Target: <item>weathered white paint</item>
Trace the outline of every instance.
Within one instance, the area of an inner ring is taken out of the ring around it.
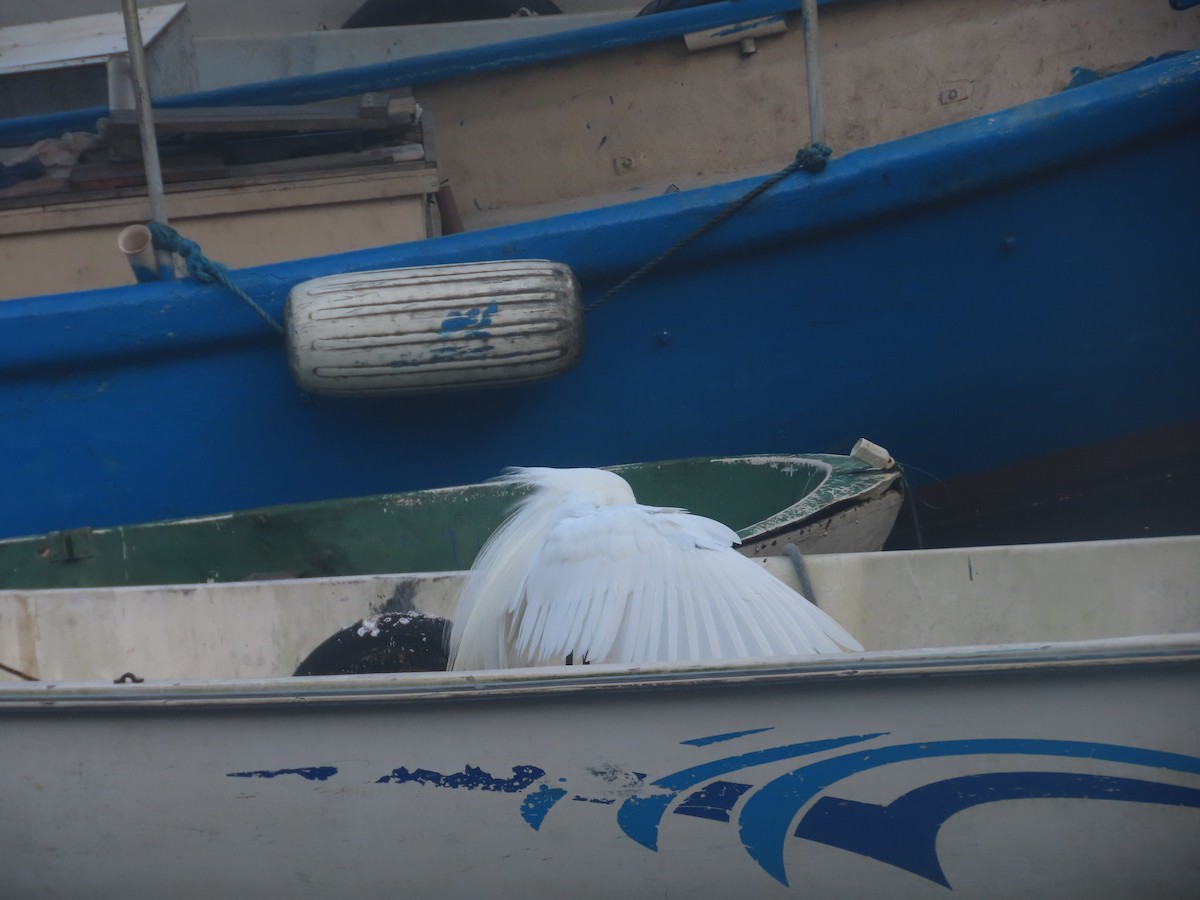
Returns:
[[[1200,877],[1200,632],[1199,578],[1200,538],[1168,539],[812,558],[819,601],[879,650],[859,655],[652,667],[581,666],[485,673],[111,683],[112,657],[97,682],[0,683],[0,882],[13,897],[265,897],[392,896],[398,888],[418,896],[522,898],[564,894],[583,897],[878,896],[922,898],[1034,896],[1064,898],[1189,896]],[[7,642],[14,622],[33,653],[48,653],[59,632],[75,633],[52,652],[91,658],[120,632],[157,642],[177,666],[208,656],[239,666],[299,639],[300,622],[324,605],[343,623],[388,597],[395,580],[356,581],[2,596],[0,610]],[[413,605],[444,609],[451,580],[419,585]],[[905,650],[977,637],[983,646]],[[1157,636],[1059,641],[1140,632]],[[1157,793],[1155,802],[1127,802],[1146,789]]]
[[[1101,777],[1145,780],[1165,791],[1197,788],[1196,773],[1154,765],[1165,753],[1199,759],[1200,636],[1175,639],[968,649],[956,654],[868,654],[840,664],[759,662],[721,669],[613,671],[591,666],[494,676],[347,677],[247,682],[229,694],[224,683],[54,686],[0,692],[0,792],[7,814],[0,818],[0,878],[11,897],[253,897],[294,900],[335,896],[526,897],[835,897],[944,898],[947,887],[868,855],[793,834],[796,820],[819,827],[813,801],[769,800],[772,781],[827,761],[870,757],[814,797],[882,806],[959,778],[1034,772],[1068,781]],[[923,840],[934,851],[955,898],[1187,897],[1200,876],[1200,811],[1186,806],[1030,797],[970,806]],[[719,782],[744,786],[726,821],[680,814]],[[639,801],[662,807],[655,851],[639,844],[620,826]],[[786,888],[749,853],[747,825],[765,833],[757,849],[779,851]],[[874,845],[903,854],[915,825],[899,820]],[[653,782],[707,764],[713,768],[683,781],[676,794]],[[847,744],[788,756],[780,747],[841,739]],[[935,757],[950,742],[974,742],[977,752]],[[783,808],[782,828],[764,828],[764,814]],[[917,759],[877,766],[906,746]],[[1025,752],[1002,752],[1004,742],[1022,742]],[[683,742],[729,734],[712,744]]]
[[[804,554],[831,554],[850,553],[881,549],[893,529],[904,499],[903,493],[896,488],[895,480],[883,483],[861,496],[852,508],[839,511],[798,528],[785,530],[762,540],[744,543],[737,548],[745,555],[757,557],[782,555],[786,544],[792,543]]]
[[[744,56],[750,47],[754,47],[753,39],[784,33],[787,29],[786,17],[782,14],[776,14],[756,20],[751,20],[731,25],[720,26],[704,31],[690,33],[684,36],[684,42],[688,49],[694,52],[731,44],[738,44]],[[742,45],[741,41],[751,41],[749,47]]]
[[[209,257],[234,267],[301,258],[355,249],[378,243],[419,240],[428,236],[426,198],[439,187],[436,168],[399,169],[385,165],[331,172],[265,177],[252,184],[240,179],[236,186],[193,181],[185,190],[169,185],[166,199],[172,226],[199,244]],[[144,193],[126,191],[121,196],[58,203],[0,211],[0,266],[6,275],[1,290],[5,298],[132,283],[128,265],[114,244],[123,227],[147,219],[147,203]]]
[[[521,221],[779,169],[809,142],[802,29],[793,21],[788,33],[760,38],[751,57],[728,45],[689,54],[682,39],[599,53],[549,64],[416,86],[416,98],[437,116],[438,178],[449,183],[468,230]],[[826,141],[839,154],[1017,104],[1061,90],[1077,65],[1107,72],[1157,55],[1200,46],[1200,16],[1137,0],[934,0],[876,0],[833,4],[822,10],[820,35]],[[520,36],[520,29],[560,27],[571,16],[473,23],[331,32],[291,19],[295,4],[194,2],[189,7],[196,34],[231,33],[228,27],[202,32],[201,21],[238,21],[229,40],[200,40],[197,51],[200,81],[206,86],[321,71]],[[5,238],[0,244],[8,297],[129,282],[121,260],[104,256],[113,236],[105,234],[81,251],[39,238]],[[251,224],[262,241],[280,232],[296,257],[402,240],[379,207],[364,213],[361,220],[324,218],[326,210]],[[272,257],[247,258],[256,243],[236,238],[211,251],[212,236],[190,234],[216,259],[236,266],[269,261]],[[638,4],[571,6],[590,15],[633,14]],[[255,24],[267,9],[276,9],[275,36],[265,41]],[[76,267],[47,265],[64,257],[80,261]],[[174,220],[177,200],[168,198]],[[31,274],[20,277],[27,259]]]
[[[127,42],[120,2],[114,2],[102,13],[52,21],[4,26],[0,20],[0,108],[6,118],[44,114],[107,104],[110,91],[110,60],[126,57]],[[201,88],[192,33],[184,2],[165,5],[143,5],[138,15],[142,36],[148,84],[154,96],[161,97],[196,91]]]
[[[889,652],[966,645],[1085,640],[1200,631],[1200,537],[810,556],[806,560],[818,604],[852,632],[869,650]],[[310,651],[340,628],[379,612],[409,610],[450,617],[457,598],[461,572],[431,575],[370,576],[141,588],[0,592],[0,662],[44,680],[110,680],[129,670],[147,679],[257,678],[288,675]],[[770,571],[799,589],[792,566],[785,556],[763,557]]]
[[[196,42],[203,90],[282,77],[342,69],[367,62],[396,60],[557,33],[630,18],[634,11],[627,10],[586,12],[569,15],[528,17],[348,30],[300,30],[294,33],[257,34],[241,32],[211,35]]]
[[[226,38],[232,35],[276,36],[288,33],[336,30],[365,0],[186,0],[197,36]],[[36,3],[23,4],[15,2],[0,3],[0,26],[29,23],[109,12],[113,9],[113,0],[40,0]],[[578,15],[605,13],[631,17],[645,4],[634,0],[556,0],[556,4],[565,14]]]
[[[102,63],[111,55],[126,53],[126,38],[122,15],[117,11],[24,25],[14,25],[0,28],[0,77],[11,74]],[[167,28],[182,16],[186,3],[175,3],[161,6],[140,5],[138,16],[144,43],[151,46]]]
[[[545,260],[516,260],[371,271],[324,277],[299,284],[289,294],[286,321],[290,366],[299,385],[319,394],[374,395],[429,392],[525,383],[551,377],[573,368],[583,351],[583,315],[578,284],[568,266]]]
[[[417,98],[438,115],[439,168],[453,188],[469,230],[664,192],[783,168],[809,140],[802,28],[794,16],[788,33],[757,39],[757,53],[743,57],[735,44],[690,54],[681,39],[567,60],[544,66],[415,87]],[[821,10],[820,31],[825,138],[837,155],[1011,106],[1063,89],[1076,66],[1105,70],[1200,45],[1200,17],[1141,0],[876,0],[833,4]]]
[[[186,4],[198,35],[218,35],[230,33],[233,22],[245,33],[267,34],[294,31],[313,31],[325,27],[337,27],[361,4],[363,0],[289,0],[283,3],[272,0],[187,0]],[[12,2],[0,3],[0,25],[35,23],[111,12],[118,5],[111,0],[40,0],[36,3],[24,4]]]

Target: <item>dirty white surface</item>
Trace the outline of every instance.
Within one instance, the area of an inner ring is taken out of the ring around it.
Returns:
[[[868,650],[901,651],[972,645],[1089,640],[1200,631],[1200,536],[1158,539],[827,555],[806,557],[817,603],[860,640]],[[128,671],[148,679],[254,678],[289,675],[308,653],[337,630],[376,613],[411,610],[448,617],[453,611],[463,573],[437,573],[428,575],[368,576],[165,587],[0,592],[0,662],[41,680],[111,680]],[[765,557],[769,570],[798,588],[791,562],[785,557]],[[14,682],[15,676],[0,672],[0,681]]]

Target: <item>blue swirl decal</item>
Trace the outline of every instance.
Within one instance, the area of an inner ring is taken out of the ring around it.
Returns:
[[[902,744],[855,752],[809,764],[772,780],[748,798],[739,817],[739,829],[743,846],[761,867],[782,884],[788,885],[784,864],[784,842],[799,811],[826,788],[857,773],[899,762],[920,759],[977,755],[1019,755],[1100,760],[1200,774],[1200,758],[1109,744],[1054,740],[980,739]],[[929,870],[928,853],[937,854],[933,847],[919,851],[905,864],[896,863],[897,856],[884,860],[920,874]],[[1163,785],[1175,793],[1177,805],[1196,806],[1196,794],[1187,789]],[[1109,795],[1098,792],[1087,799],[1107,799]],[[798,829],[812,833],[802,822]]]
[[[953,740],[878,745],[886,731],[783,744],[717,758],[655,778],[612,765],[586,770],[604,783],[603,796],[587,796],[554,783],[542,767],[515,764],[506,778],[472,765],[448,774],[426,769],[399,767],[373,781],[377,784],[410,784],[521,796],[519,817],[531,830],[540,831],[552,809],[564,799],[605,807],[617,804],[616,824],[625,835],[651,852],[658,852],[660,826],[667,812],[721,823],[734,824],[744,850],[767,874],[785,886],[789,884],[784,861],[786,841],[791,837],[832,846],[907,871],[938,885],[950,887],[937,854],[938,833],[955,814],[978,805],[1018,799],[1123,801],[1200,809],[1200,788],[1144,778],[1047,769],[1045,759],[1104,762],[1200,777],[1200,757],[1112,744],[1063,740],[1006,738]],[[883,805],[848,799],[827,792],[836,784],[864,772],[908,761],[991,756],[1038,758],[1043,763],[1036,768],[961,774],[923,784]],[[231,772],[226,777],[270,779],[292,774],[309,781],[325,781],[339,773],[334,765]],[[728,776],[769,764],[796,761],[818,754],[823,756],[775,775],[756,788],[749,776],[734,780]],[[716,734],[679,743],[701,749],[771,731],[771,727]]]
[[[819,799],[796,827],[795,836],[841,848],[901,868],[950,888],[937,856],[936,845],[939,828],[956,813],[977,805],[1009,799],[1099,799],[1200,807],[1200,790],[1135,779],[1056,772],[999,772],[958,777],[925,785],[906,794],[885,806],[826,796]]]
[[[770,762],[806,755],[880,737],[880,733],[814,741],[758,750],[688,768],[652,781],[653,786],[666,788],[667,792],[644,797],[629,797],[619,809],[617,816],[619,826],[628,836],[649,849],[656,850],[659,825],[671,802],[682,792],[718,776]]]

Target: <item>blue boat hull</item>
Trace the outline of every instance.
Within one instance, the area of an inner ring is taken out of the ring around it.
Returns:
[[[1043,455],[1200,420],[1199,257],[1192,246],[1200,200],[1200,54],[1191,52],[1029,104],[836,158],[823,173],[792,175],[737,215],[587,316],[584,358],[575,370],[551,381],[521,387],[400,399],[346,400],[308,397],[291,381],[282,344],[252,312],[221,290],[180,281],[0,303],[0,329],[7,347],[0,369],[0,475],[5,483],[0,536],[156,519],[278,503],[476,481],[514,464],[573,465],[768,451],[845,451],[859,435],[880,441],[899,459],[945,479],[974,475]],[[269,311],[278,316],[292,284],[343,271],[482,259],[549,258],[571,265],[589,302],[754,186],[744,181],[500,229],[241,271],[236,280]]]

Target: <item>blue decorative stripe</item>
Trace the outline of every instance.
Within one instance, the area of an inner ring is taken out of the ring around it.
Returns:
[[[754,784],[717,778],[722,774],[871,741],[887,732],[840,737],[757,750],[683,769],[651,782],[664,791],[649,796],[628,796],[617,810],[617,824],[628,837],[655,852],[661,821],[683,790],[701,785],[675,806],[673,814],[729,823],[738,804],[746,797],[737,816],[742,845],[763,870],[786,886],[784,843],[799,812],[808,807],[793,831],[795,837],[828,845],[899,868],[944,887],[950,887],[936,850],[940,830],[953,815],[979,805],[1013,799],[1108,800],[1200,809],[1200,788],[1155,780],[1072,771],[994,771],[955,776],[919,786],[887,804],[875,804],[822,793],[833,784],[875,768],[917,760],[987,756],[1022,756],[1123,764],[1200,776],[1200,757],[1113,744],[1062,740],[998,738],[937,741],[868,747],[812,761],[770,781],[755,791]],[[512,777],[501,778],[470,764],[460,772],[445,774],[433,770],[397,768],[374,783],[417,783],[442,788],[521,794],[520,816],[530,828],[538,832],[550,810],[563,799],[603,806],[617,803],[614,797],[590,797],[544,783],[545,770],[533,765],[512,766]],[[270,779],[294,774],[310,781],[325,781],[339,772],[333,765],[233,772],[226,777]],[[630,773],[639,781],[646,777],[614,766],[587,770],[610,783]],[[764,728],[680,742],[711,741],[773,730]]]
[[[854,752],[812,763],[772,780],[748,798],[739,816],[739,831],[744,848],[769,874],[784,885],[788,884],[784,863],[784,842],[799,811],[827,787],[860,772],[908,760],[975,755],[1022,755],[1097,760],[1160,768],[1200,775],[1200,758],[1171,753],[1100,743],[1029,739],[979,739],[903,744]]]
[[[752,785],[718,780],[691,794],[675,808],[674,814],[690,816],[724,822],[730,822],[730,812],[740,797],[751,788]]]
[[[730,772],[763,764],[810,754],[876,738],[884,733],[875,733],[800,743],[750,752],[691,767],[655,780],[651,784],[668,789],[671,793],[642,797],[629,797],[619,809],[617,816],[619,826],[628,836],[649,849],[656,850],[659,824],[667,809],[678,793]]]
[[[794,836],[831,845],[896,866],[950,888],[938,858],[936,845],[939,829],[952,815],[973,806],[1010,799],[1095,799],[1196,807],[1200,807],[1200,790],[1135,779],[1060,772],[997,772],[953,778],[919,787],[885,806],[826,796],[821,798],[799,823]]]
[[[682,745],[690,745],[698,747],[734,739],[750,735],[772,730],[773,726],[768,727],[752,729],[685,740],[680,742]]]
[[[678,792],[727,773],[762,764],[797,757],[866,741],[882,736],[885,732],[855,735],[786,745],[748,752],[737,756],[724,758],[684,769],[655,780],[652,784]]]

